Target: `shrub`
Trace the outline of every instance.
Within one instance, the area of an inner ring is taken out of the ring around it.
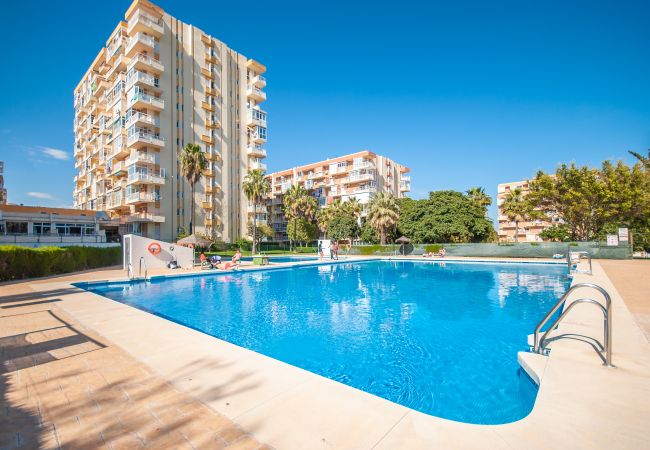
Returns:
[[[444,246],[439,244],[432,244],[428,245],[425,245],[424,249],[425,251],[425,253],[439,253],[442,248],[444,248]]]
[[[48,276],[121,264],[122,258],[122,247],[108,247],[104,248],[92,247],[47,247],[33,248],[17,246],[0,246],[0,281]]]
[[[242,250],[248,251],[252,250],[252,241],[245,238],[239,238],[236,242],[236,246]]]
[[[366,246],[359,246],[355,247],[361,255],[371,255],[383,253],[392,253],[396,247],[387,245],[381,246],[383,245],[368,245]]]

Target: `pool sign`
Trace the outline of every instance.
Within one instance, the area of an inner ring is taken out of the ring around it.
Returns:
[[[611,235],[607,235],[607,245],[610,246],[618,246],[619,242],[619,238],[618,235],[612,234]]]
[[[629,232],[628,228],[619,228],[618,231],[618,240],[621,242],[628,242],[629,240]]]

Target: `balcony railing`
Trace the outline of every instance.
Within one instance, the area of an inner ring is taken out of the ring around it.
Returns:
[[[266,149],[259,145],[248,145],[247,148],[247,154],[252,155],[256,155],[266,157],[267,155]]]
[[[133,112],[129,117],[125,127],[129,128],[139,123],[143,123],[155,126],[157,125],[154,117],[148,114],[140,112]]]
[[[265,163],[257,161],[252,161],[250,164],[250,168],[252,169],[256,169],[265,171],[267,170],[267,166]]]
[[[152,50],[155,46],[155,41],[153,37],[143,34],[145,33],[137,32],[134,36],[130,38],[126,47],[125,54],[129,55],[134,47],[139,44],[141,44],[151,48]]]
[[[137,93],[130,99],[129,106],[130,107],[139,102],[144,103],[153,107],[160,109],[164,109],[164,100],[158,97],[143,93]]]
[[[133,133],[129,133],[127,142],[128,146],[132,146],[137,142],[154,145],[154,146],[163,147],[165,142],[163,138],[158,135],[149,133],[142,131],[138,131]]]
[[[160,72],[164,71],[164,65],[159,61],[144,54],[139,54],[134,56],[128,66],[129,70],[138,64],[142,64],[148,67]]]
[[[266,99],[266,93],[264,92],[259,88],[255,86],[249,85],[247,88],[247,96],[257,99],[258,101],[262,101]]]
[[[136,82],[140,82],[151,87],[155,88],[159,88],[159,79],[149,74],[136,70],[136,71],[130,73],[130,76],[127,76],[126,84],[127,88],[136,83]]]
[[[161,35],[164,33],[163,25],[161,20],[143,11],[138,11],[128,22],[128,31],[130,35],[136,28],[140,29],[142,25],[147,28],[151,31]]]
[[[151,154],[144,153],[138,152],[132,152],[129,158],[127,159],[126,164],[129,165],[140,163],[155,164],[155,155]]]
[[[133,173],[130,173],[128,177],[128,183],[133,183],[138,182],[145,183],[160,184],[164,184],[164,176],[161,172],[160,174],[156,173],[148,173],[137,172]]]

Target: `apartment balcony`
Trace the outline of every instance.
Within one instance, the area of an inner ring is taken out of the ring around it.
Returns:
[[[94,95],[98,95],[99,96],[103,95],[104,92],[110,88],[110,83],[108,80],[101,78],[98,77],[96,81],[96,88],[94,92]]]
[[[248,85],[247,88],[247,97],[251,98],[259,102],[265,101],[266,99],[266,93],[257,87],[252,85]]]
[[[373,173],[360,173],[362,174],[350,175],[347,177],[346,182],[351,183],[365,182],[373,180],[374,182],[375,178],[375,174]]]
[[[267,141],[265,133],[260,133],[256,131],[251,133],[250,134],[250,140],[255,144],[263,144]]]
[[[210,47],[214,46],[214,44],[210,37],[204,34],[201,35],[201,40],[205,45]]]
[[[408,183],[400,183],[400,191],[403,192],[409,192],[410,190],[410,182]]]
[[[157,172],[150,173],[137,172],[129,174],[127,185],[136,184],[144,184],[161,185],[165,183],[164,176],[160,172],[156,173]]]
[[[212,88],[206,87],[205,90],[205,94],[209,96],[216,96],[218,95],[218,91],[216,88]]]
[[[132,148],[153,147],[160,148],[164,147],[165,142],[163,138],[156,134],[148,133],[144,131],[137,131],[133,133],[129,133],[127,143],[128,146]]]
[[[110,174],[113,176],[119,176],[127,173],[127,165],[125,161],[116,161],[118,162],[113,162],[110,168]]]
[[[126,196],[126,204],[130,205],[135,204],[140,204],[153,203],[157,201],[156,197],[153,193],[147,192],[132,192]]]
[[[211,136],[203,134],[201,136],[201,140],[207,144],[211,145],[214,144],[215,139]]]
[[[138,54],[133,57],[128,65],[128,70],[135,68],[139,70],[153,71],[161,74],[164,70],[164,65],[159,61],[147,55],[143,54]]]
[[[110,155],[110,157],[118,159],[122,159],[129,155],[131,151],[127,147],[123,139],[113,141],[112,148]]]
[[[122,218],[123,221],[127,223],[142,222],[163,223],[166,221],[164,216],[146,212],[138,212],[129,215]]]
[[[250,156],[255,156],[260,158],[264,158],[268,155],[266,149],[259,145],[248,145],[247,148],[247,154]]]
[[[213,202],[210,200],[203,200],[201,204],[203,209],[209,210],[213,210]]]
[[[216,110],[216,106],[209,103],[205,101],[202,101],[201,104],[202,108],[206,110],[206,111],[213,112]]]
[[[209,185],[205,187],[205,193],[208,194],[218,194],[221,192],[221,188],[218,186],[213,186]]]
[[[150,74],[145,73],[138,70],[132,72],[130,77],[127,78],[126,83],[126,88],[127,92],[133,85],[138,85],[144,88],[150,88],[156,90],[160,90],[159,83],[159,79]]]
[[[128,207],[125,201],[124,197],[120,191],[119,193],[107,196],[106,205],[107,210],[119,210]]]
[[[218,154],[214,152],[205,152],[205,156],[208,161],[213,161],[211,162],[219,161],[221,160],[221,156]]]
[[[411,180],[410,176],[404,175],[401,176],[401,181],[405,182],[409,182],[409,184]]]
[[[128,26],[127,31],[129,35],[133,36],[135,33],[144,32],[151,34],[157,37],[161,37],[164,33],[164,26],[162,20],[151,15],[141,10],[140,10],[128,20]]]
[[[136,93],[129,101],[128,107],[137,109],[146,108],[158,111],[162,111],[164,108],[164,101],[160,98],[147,94],[143,93]]]
[[[251,80],[251,84],[256,87],[261,89],[265,87],[266,85],[266,78],[262,75],[255,75]]]
[[[147,153],[139,152],[131,152],[130,156],[126,161],[126,165],[129,166],[134,164],[149,165],[155,165],[155,155]]]
[[[133,126],[137,126],[141,127],[146,126],[159,126],[154,116],[145,113],[139,112],[135,112],[130,115],[126,124],[127,129]]]
[[[256,161],[254,160],[249,163],[250,170],[251,169],[266,171],[267,169],[267,165],[264,163],[260,161]]]
[[[155,40],[153,37],[140,32],[134,35],[130,38],[126,47],[125,54],[130,57],[136,54],[144,52],[153,52],[156,44]]]
[[[205,124],[206,128],[216,129],[220,129],[221,128],[221,124],[217,121],[214,121],[210,119],[206,119]]]
[[[259,126],[266,127],[267,125],[266,116],[266,112],[259,109],[249,109],[247,112],[247,117],[246,124],[249,126]]]
[[[213,170],[209,169],[207,169],[203,171],[203,175],[206,177],[211,178],[213,178],[215,174]]]
[[[212,55],[209,53],[205,53],[204,55],[204,59],[206,63],[211,64],[219,64],[219,60],[216,55]]]
[[[375,163],[369,160],[364,160],[359,162],[354,162],[351,167],[353,170],[364,169],[370,169],[375,168]]]
[[[215,80],[216,78],[216,74],[213,72],[205,68],[201,68],[201,74],[205,77],[211,80]]]

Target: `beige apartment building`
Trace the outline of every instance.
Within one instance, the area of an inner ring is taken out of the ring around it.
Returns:
[[[500,241],[505,242],[513,242],[516,240],[519,242],[541,242],[542,238],[539,235],[542,231],[554,224],[562,223],[560,218],[552,214],[548,218],[538,219],[531,221],[520,221],[517,228],[514,221],[509,220],[507,216],[502,213],[502,206],[504,201],[509,192],[517,188],[521,189],[524,196],[529,192],[529,180],[524,180],[513,182],[498,184],[497,200],[498,210],[498,236]]]
[[[271,182],[271,192],[268,204],[268,221],[274,230],[274,241],[287,241],[287,221],[282,210],[282,195],[294,184],[298,184],[311,191],[321,207],[325,207],[336,199],[344,201],[354,197],[365,206],[377,193],[388,192],[399,198],[404,197],[410,190],[410,178],[407,174],[411,169],[382,156],[366,150],[355,153],[304,165],[269,174]]]
[[[227,47],[224,43],[195,27],[178,20],[147,0],[135,0],[109,38],[74,91],[75,166],[79,173],[74,179],[74,208],[109,212],[112,218],[120,219],[122,233],[135,233],[156,239],[173,240],[182,228],[188,230],[191,219],[191,189],[181,174],[178,156],[187,143],[197,143],[206,154],[209,166],[196,186],[194,232],[204,233],[229,243],[246,234],[248,218],[248,202],[241,188],[242,180],[250,168],[264,168],[266,133],[266,112],[259,106],[266,98],[263,65]]]
[[[7,191],[5,187],[4,186],[4,162],[0,160],[0,205],[4,205],[7,204]]]

